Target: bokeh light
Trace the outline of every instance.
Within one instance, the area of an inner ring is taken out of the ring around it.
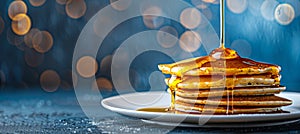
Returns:
[[[101,78],[97,78],[93,84],[92,87],[92,89],[97,90],[108,91],[112,91],[113,87],[113,85],[111,81],[105,78],[99,77]]]
[[[161,17],[157,17],[160,16],[163,14],[163,13],[161,9],[159,7],[155,6],[151,6],[149,7],[148,7],[144,10],[142,11],[143,17],[143,21],[146,27],[153,29],[160,27],[164,22],[164,19]],[[154,15],[151,15],[152,14]]]
[[[19,14],[15,16],[12,20],[12,24],[11,24],[13,32],[17,34],[18,35],[24,35],[28,33],[31,27],[31,21],[29,17],[25,14]]]
[[[204,2],[212,4],[219,4],[220,1],[218,0],[201,0]]]
[[[27,47],[32,48],[33,47],[33,43],[32,43],[34,35],[39,32],[40,32],[40,30],[36,28],[32,28],[24,37],[24,41]]]
[[[200,35],[196,32],[192,31],[187,31],[183,33],[180,38],[180,43],[179,41],[180,46],[184,51],[189,52],[194,52],[199,49],[199,48],[201,44],[201,39]]]
[[[4,31],[5,25],[5,23],[1,16],[0,17],[0,34]]]
[[[183,26],[189,29],[193,29],[197,27],[201,22],[201,15],[198,9],[194,8],[187,8],[183,10],[180,16],[180,21]]]
[[[280,3],[275,0],[265,0],[262,4],[260,8],[261,13],[263,17],[267,20],[272,21],[274,20],[274,14],[276,6]]]
[[[47,1],[45,0],[29,0],[29,1],[31,5],[36,7],[41,6]]]
[[[106,56],[101,60],[100,67],[100,71],[101,75],[106,75],[104,76],[110,77],[111,75],[111,69],[112,59],[112,55],[108,55]]]
[[[26,14],[27,12],[27,8],[26,4],[22,1],[14,1],[9,5],[8,10],[8,15],[12,20],[16,15],[21,14]]]
[[[31,67],[37,67],[43,63],[44,59],[44,54],[39,53],[34,50],[30,48],[26,48],[28,49],[25,49],[24,54],[24,58],[27,65]]]
[[[97,62],[93,57],[89,56],[86,56],[82,57],[78,60],[76,65],[76,69],[79,75],[85,78],[88,78],[94,76],[98,69],[98,64]]]
[[[65,5],[69,0],[56,0],[57,3],[61,5]]]
[[[47,52],[52,48],[53,44],[53,38],[51,34],[47,31],[36,31],[36,32],[33,36],[32,40],[33,48],[38,52],[43,53]]]
[[[294,20],[295,16],[295,12],[293,7],[289,4],[281,4],[277,6],[275,10],[275,19],[279,24],[283,25],[287,25],[289,24]]]
[[[226,0],[226,3],[229,10],[234,13],[239,14],[243,13],[247,8],[248,4],[248,1],[246,0]]]
[[[250,57],[250,56],[252,53],[252,47],[249,42],[243,39],[240,39],[236,40],[231,43],[231,47],[230,48],[238,52],[239,55],[243,57]]]
[[[65,9],[68,16],[74,19],[77,19],[81,17],[86,13],[86,8],[87,10],[86,4],[84,0],[68,0],[68,3],[67,1]]]
[[[165,48],[170,48],[174,46],[177,42],[178,41],[177,37],[178,39],[178,34],[177,30],[173,27],[169,26],[165,26],[161,28],[160,28],[159,32],[157,34],[157,40],[160,45]]]
[[[131,4],[132,0],[110,0],[111,5],[115,10],[122,11],[127,9]]]
[[[57,90],[61,82],[61,81],[60,77],[56,71],[52,70],[47,70],[43,72],[40,77],[40,84],[43,89],[48,92],[53,92]]]

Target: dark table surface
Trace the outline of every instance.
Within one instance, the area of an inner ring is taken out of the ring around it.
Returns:
[[[48,93],[41,91],[21,91],[15,92],[9,91],[11,92],[0,92],[0,133],[207,133],[222,133],[224,132],[229,133],[233,132],[236,133],[242,133],[246,132],[251,133],[263,132],[264,133],[272,133],[276,132],[283,133],[300,133],[300,122],[296,122],[291,124],[287,124],[278,126],[261,127],[251,128],[186,128],[180,127],[172,128],[165,126],[156,125],[144,123],[139,119],[123,116],[104,109],[99,114],[103,115],[98,120],[87,118],[78,103],[74,92],[70,91],[61,91],[53,93]]]

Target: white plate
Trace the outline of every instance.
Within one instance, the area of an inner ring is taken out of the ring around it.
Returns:
[[[293,104],[282,109],[286,111],[289,111],[289,113],[260,114],[249,114],[227,115],[206,115],[184,114],[179,114],[165,113],[153,112],[135,111],[140,108],[151,107],[168,107],[170,104],[170,95],[166,92],[160,91],[158,92],[140,92],[116,96],[104,99],[101,103],[104,107],[112,111],[116,112],[120,114],[143,119],[148,121],[148,123],[152,123],[164,125],[181,126],[185,126],[184,123],[191,127],[191,124],[201,126],[205,124],[224,124],[218,126],[223,126],[227,123],[233,124],[244,123],[246,124],[238,124],[244,126],[248,124],[250,126],[254,124],[260,124],[260,126],[264,126],[277,125],[284,123],[290,123],[300,118],[300,93],[288,92],[282,92],[279,96],[292,100]]]

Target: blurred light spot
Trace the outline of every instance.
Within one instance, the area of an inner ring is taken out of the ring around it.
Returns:
[[[88,78],[94,76],[98,69],[98,65],[96,60],[92,57],[88,56],[85,56],[81,58],[77,61],[76,68],[79,75],[85,78]]]
[[[204,2],[209,3],[213,3],[218,0],[202,0]],[[199,1],[200,1],[201,0],[199,0]]]
[[[193,29],[197,27],[197,25],[198,27],[201,21],[201,16],[199,11],[197,10],[199,9],[193,8],[187,8],[183,10],[180,16],[180,21],[183,26],[189,29]]]
[[[33,46],[34,49],[38,52],[43,53],[47,52],[52,48],[53,44],[53,38],[51,34],[47,31],[42,31],[38,32],[38,31],[34,34],[32,42]]]
[[[208,4],[200,0],[191,0],[191,3],[196,7],[200,9],[206,9],[208,6]]]
[[[131,4],[132,0],[110,0],[111,6],[115,9],[119,11],[122,11],[127,9]]]
[[[8,10],[8,14],[11,19],[12,19],[18,14],[26,14],[27,12],[27,8],[26,4],[22,1],[13,1],[9,6]]]
[[[11,28],[8,28],[7,31],[7,39],[10,44],[13,45],[17,46],[23,43],[23,36],[19,36],[14,33]]]
[[[44,60],[44,54],[39,53],[32,49],[28,48],[29,49],[25,49],[24,58],[27,65],[31,67],[36,67],[42,64]]]
[[[43,72],[40,77],[40,82],[41,86],[45,91],[49,92],[53,92],[57,90],[59,86],[61,81],[59,76],[56,71],[51,70],[47,70]]]
[[[24,37],[24,41],[27,47],[32,48],[33,46],[33,42],[32,44],[33,37],[36,33],[41,32],[36,28],[32,28]]]
[[[6,80],[6,78],[4,73],[1,69],[0,72],[0,88],[4,88]]]
[[[158,43],[163,47],[166,48],[170,48],[174,46],[177,42],[178,38],[178,33],[176,29],[170,26],[165,26],[163,27],[158,31],[157,36]]]
[[[261,6],[260,9],[262,15],[265,19],[270,21],[274,20],[274,13],[276,6],[280,3],[275,0],[265,0]]]
[[[231,45],[231,48],[237,51],[240,56],[245,57],[249,57],[251,55],[252,51],[252,47],[248,42],[248,41],[242,39],[238,39],[238,40],[233,41]]]
[[[100,64],[100,71],[101,75],[106,75],[104,76],[110,77],[111,75],[111,67],[112,59],[112,55],[108,55],[106,56],[102,59],[102,60]]]
[[[30,4],[33,6],[37,7],[42,5],[47,1],[45,0],[29,0]]]
[[[158,17],[162,15],[162,11],[159,7],[155,6],[152,6],[147,8],[143,11],[142,10],[143,17],[143,21],[146,26],[147,27],[153,29],[160,27],[164,22],[164,19],[162,17]]]
[[[201,39],[200,35],[196,32],[191,31],[187,31],[183,33],[180,38],[180,43],[179,41],[180,46],[184,51],[189,52],[194,52],[199,49],[199,48],[201,44]]]
[[[61,5],[65,5],[68,1],[69,0],[56,0],[57,3]]]
[[[15,16],[12,20],[12,28],[13,32],[17,34],[18,35],[24,35],[29,32],[29,31],[31,27],[31,21],[29,17],[25,14],[19,14]]]
[[[87,6],[86,8],[86,4],[84,0],[70,0],[66,3],[66,7],[65,7],[67,15],[72,18],[75,19],[77,19],[81,17],[85,14]]]
[[[106,91],[112,91],[113,87],[113,85],[111,81],[105,78],[97,78],[97,80],[93,83],[92,88],[92,89]]]
[[[5,25],[5,23],[1,16],[0,17],[0,34],[4,31]]]
[[[212,4],[219,4],[220,0],[201,0],[204,2]]]
[[[275,18],[278,23],[282,25],[287,25],[289,24],[294,20],[295,16],[295,12],[293,7],[289,4],[281,4],[277,6],[275,12]]]
[[[226,0],[227,7],[228,7],[230,11],[234,13],[239,14],[243,13],[247,8],[248,4],[247,5],[247,0]]]

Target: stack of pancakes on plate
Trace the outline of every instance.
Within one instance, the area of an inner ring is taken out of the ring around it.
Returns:
[[[166,83],[169,87],[168,91],[172,94],[172,103],[171,108],[178,112],[189,113],[203,113],[226,114],[261,113],[266,113],[281,112],[281,107],[292,104],[291,100],[279,97],[275,95],[285,90],[285,87],[280,85],[280,66],[257,62],[252,60],[240,57],[235,51],[228,48],[217,48],[211,52],[208,56],[193,58],[170,64],[162,64],[157,67],[165,74],[170,74],[172,77],[165,79]]]

